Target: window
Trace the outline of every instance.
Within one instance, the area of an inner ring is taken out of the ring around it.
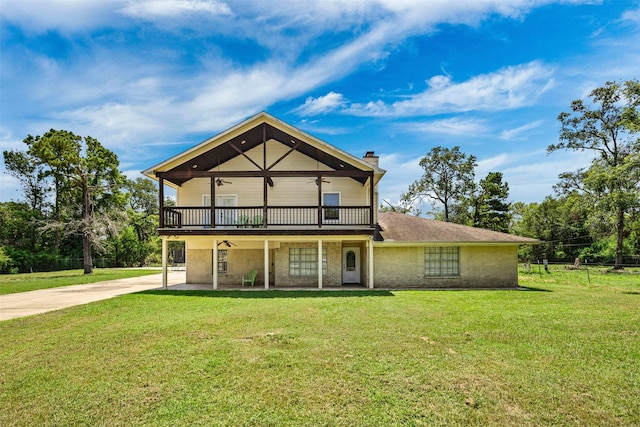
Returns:
[[[218,274],[227,274],[228,270],[228,264],[227,260],[228,258],[228,254],[227,250],[218,250]]]
[[[317,269],[318,261],[317,248],[289,248],[289,275],[294,276],[317,276]],[[322,253],[322,273],[327,274],[327,250],[323,246]]]
[[[340,193],[323,193],[323,206],[326,206],[323,210],[323,219],[333,221],[339,221],[340,217],[338,208],[325,208],[328,206],[333,206],[338,207],[340,204]]]
[[[424,249],[425,259],[425,276],[430,277],[452,277],[459,276],[459,247],[427,247]]]

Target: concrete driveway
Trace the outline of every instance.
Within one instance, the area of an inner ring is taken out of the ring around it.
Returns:
[[[46,312],[106,299],[120,295],[153,289],[162,288],[162,274],[100,282],[89,284],[75,285],[4,295],[0,295],[0,321]],[[169,271],[168,276],[169,285],[185,283],[185,271]]]

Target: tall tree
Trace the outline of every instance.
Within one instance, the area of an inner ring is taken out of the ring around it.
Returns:
[[[464,203],[474,189],[475,168],[477,165],[475,156],[462,153],[458,145],[452,149],[438,146],[431,149],[429,153],[420,160],[419,164],[425,170],[421,178],[410,185],[406,193],[402,193],[402,202],[411,205],[418,201],[430,200],[435,205],[441,204],[443,209],[445,221],[450,221],[450,214],[456,207]]]
[[[29,147],[28,151],[56,180],[56,205],[60,205],[60,198],[64,198],[65,209],[80,211],[80,216],[73,221],[57,221],[56,227],[64,226],[66,232],[75,233],[82,235],[84,273],[88,274],[93,272],[92,251],[93,246],[100,243],[100,238],[105,234],[105,225],[110,223],[106,210],[119,198],[119,190],[123,183],[123,178],[118,169],[119,162],[115,154],[101,145],[99,141],[91,137],[82,138],[68,131],[53,129],[43,135],[34,137],[30,136],[24,141]],[[99,215],[101,220],[96,220]]]
[[[605,220],[611,222],[616,232],[616,248],[615,269],[622,269],[626,217],[640,206],[640,139],[636,135],[640,130],[640,81],[631,80],[623,83],[608,82],[602,87],[594,89],[589,96],[592,101],[588,104],[582,100],[574,100],[571,105],[571,112],[563,112],[557,117],[561,124],[559,143],[548,146],[548,152],[560,150],[591,150],[596,155],[589,167],[573,172],[562,173],[556,189],[559,193],[568,194],[575,191],[588,197],[595,208],[601,212]]]
[[[32,220],[25,222],[23,232],[28,232],[30,244],[29,248],[32,252],[36,252],[36,243],[38,236],[36,221],[42,219],[44,215],[45,203],[49,189],[46,180],[46,175],[41,165],[39,165],[35,159],[27,153],[15,150],[8,150],[3,152],[4,162],[7,170],[10,174],[18,179],[23,189],[23,194],[30,209],[29,216]]]
[[[22,187],[27,202],[34,211],[42,211],[44,206],[46,197],[49,190],[45,180],[45,173],[42,167],[28,153],[16,150],[5,150],[3,155],[5,166],[10,175],[18,179]]]
[[[508,183],[503,182],[503,174],[500,172],[489,172],[486,178],[480,180],[477,193],[473,201],[473,225],[477,227],[489,229],[502,232],[508,232],[510,221],[510,203],[507,202],[509,191]]]

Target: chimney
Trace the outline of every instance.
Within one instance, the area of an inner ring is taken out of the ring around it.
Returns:
[[[374,151],[367,151],[364,157],[363,158],[364,161],[371,164],[376,167],[380,166],[379,165],[379,156],[374,155]]]

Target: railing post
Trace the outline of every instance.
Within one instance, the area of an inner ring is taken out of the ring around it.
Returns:
[[[322,217],[322,178],[319,174],[316,181],[318,189],[318,216],[317,220],[319,229],[320,228],[322,228],[322,222],[323,224]]]
[[[372,228],[374,224],[374,210],[375,202],[374,197],[375,199],[374,182],[374,172],[371,172],[369,177],[370,185],[370,196],[369,217],[369,224]]]
[[[267,193],[268,189],[268,181],[267,176],[264,176],[263,181],[263,209],[262,228],[266,228],[268,223],[267,216],[268,218],[268,197]],[[265,152],[265,157],[266,155],[266,150]]]
[[[210,224],[211,228],[215,228],[215,177],[211,175],[210,182],[210,189],[211,187],[210,194]]]
[[[159,226],[160,228],[164,228],[165,224],[164,215],[164,179],[161,177],[159,177]]]

